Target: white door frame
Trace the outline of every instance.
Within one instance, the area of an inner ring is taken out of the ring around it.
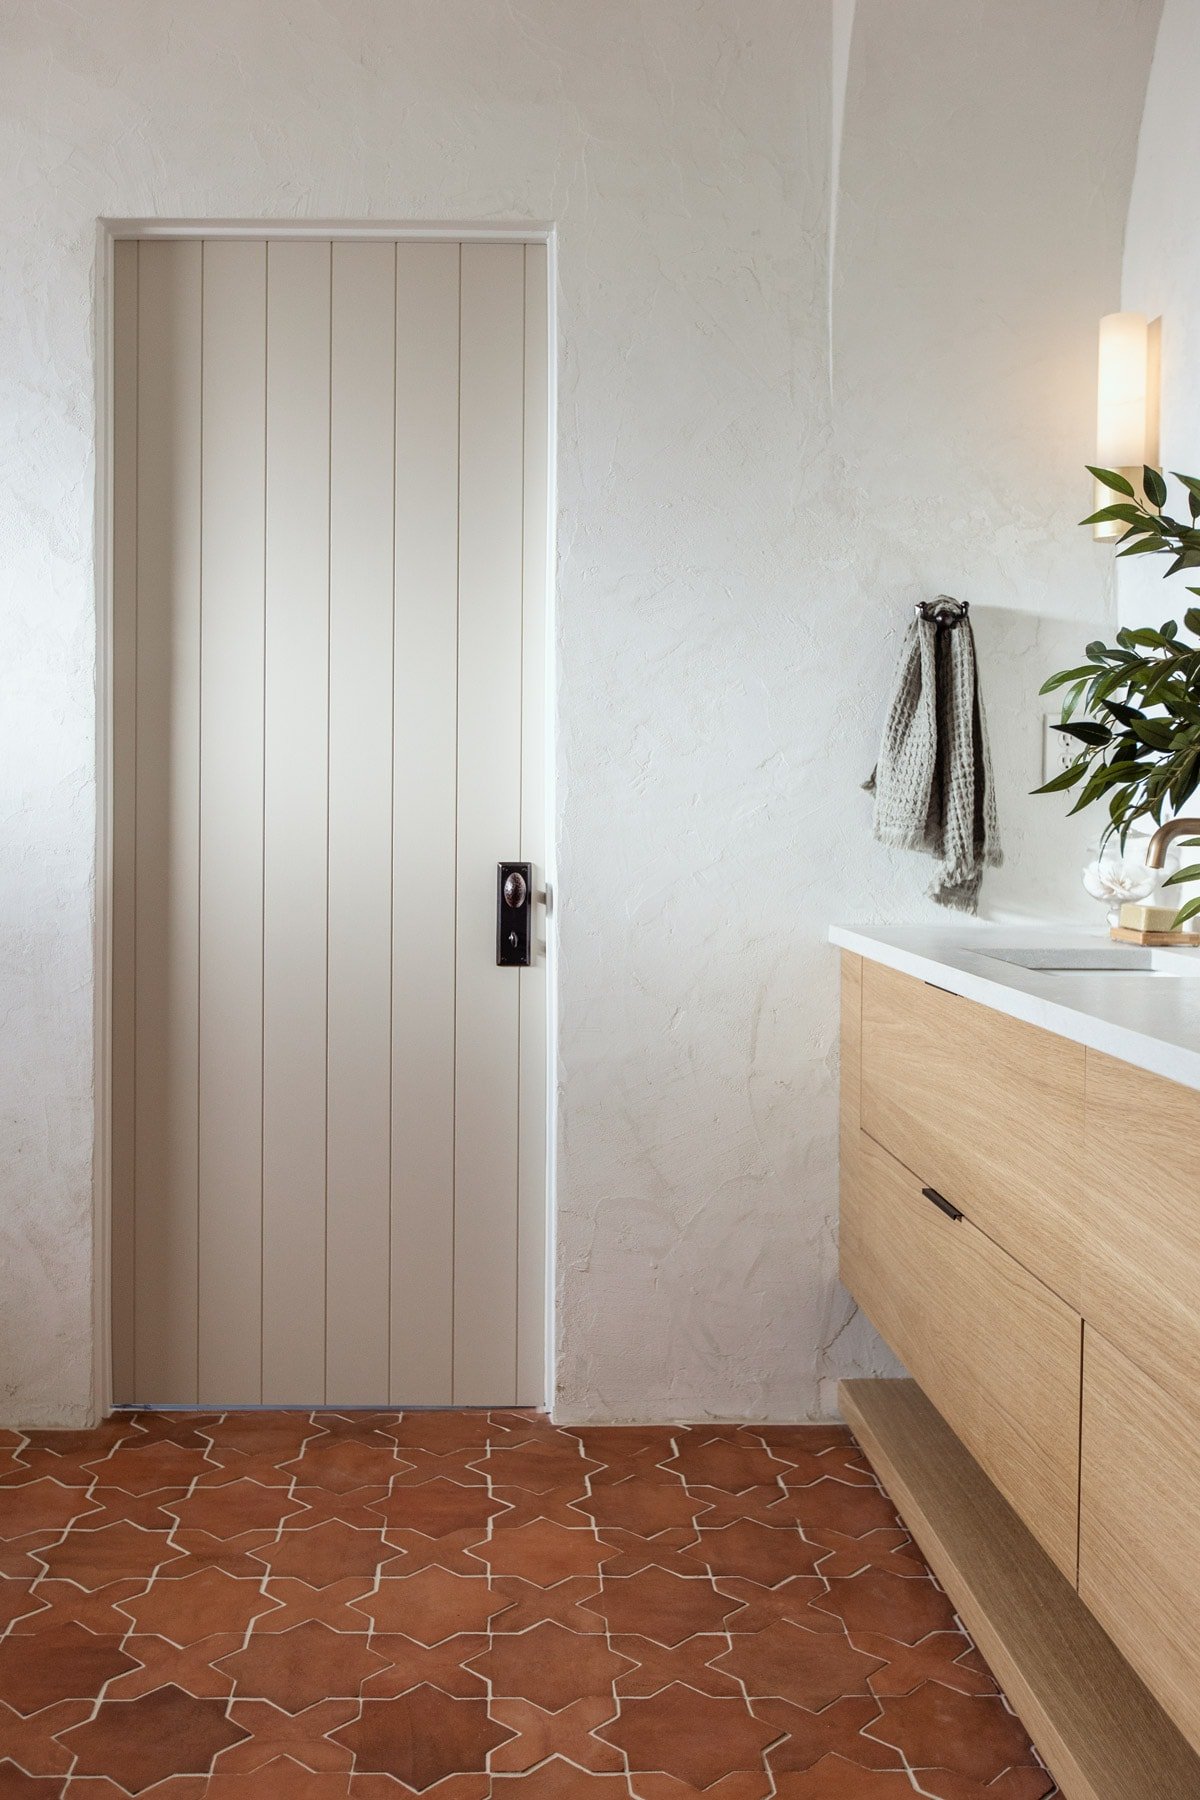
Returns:
[[[93,1355],[92,1412],[96,1421],[112,1410],[111,1234],[112,938],[114,711],[113,676],[113,313],[114,243],[121,239],[238,238],[494,242],[546,244],[548,269],[547,572],[544,617],[544,765],[535,778],[544,803],[547,974],[545,1091],[530,1098],[544,1109],[547,1122],[545,1165],[545,1278],[544,1405],[553,1404],[555,1171],[556,968],[554,793],[553,787],[556,462],[556,230],[552,224],[535,222],[487,223],[291,220],[101,219],[98,223],[96,303],[96,446],[95,549],[97,633],[96,654],[96,854],[94,937]],[[526,780],[534,787],[533,770],[526,769]],[[523,1090],[532,1077],[522,1072]]]

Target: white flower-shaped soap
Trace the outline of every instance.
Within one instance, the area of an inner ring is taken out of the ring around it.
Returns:
[[[1088,893],[1097,899],[1112,902],[1134,902],[1148,897],[1155,889],[1163,873],[1138,862],[1124,859],[1099,859],[1087,865],[1082,874],[1083,884]]]

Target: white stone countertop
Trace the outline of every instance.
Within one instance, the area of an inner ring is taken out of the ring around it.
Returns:
[[[834,925],[829,940],[837,946],[1194,1089],[1200,1090],[1200,947],[1150,952],[1112,942],[1106,930],[961,924],[931,926]],[[1026,967],[998,956],[999,951],[1027,953],[1053,964],[1059,953],[1121,962],[1119,972]],[[1132,972],[1150,956],[1152,970]]]

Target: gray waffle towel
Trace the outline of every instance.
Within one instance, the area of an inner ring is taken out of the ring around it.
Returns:
[[[884,845],[920,851],[937,858],[940,865],[927,893],[937,904],[976,913],[984,867],[1002,863],[991,762],[971,625],[964,606],[956,623],[939,625],[919,612],[906,632],[896,684],[887,717],[877,767],[864,786],[874,794],[874,835]],[[959,604],[943,596],[938,599],[951,609]]]

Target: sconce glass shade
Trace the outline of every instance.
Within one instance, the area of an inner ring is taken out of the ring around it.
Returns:
[[[1142,466],[1150,459],[1148,440],[1149,372],[1148,320],[1144,314],[1118,311],[1101,318],[1099,337],[1096,465],[1125,473],[1140,494]],[[1118,538],[1125,528],[1119,521],[1092,527],[1096,539]],[[1116,497],[1097,483],[1096,509],[1110,504]]]

